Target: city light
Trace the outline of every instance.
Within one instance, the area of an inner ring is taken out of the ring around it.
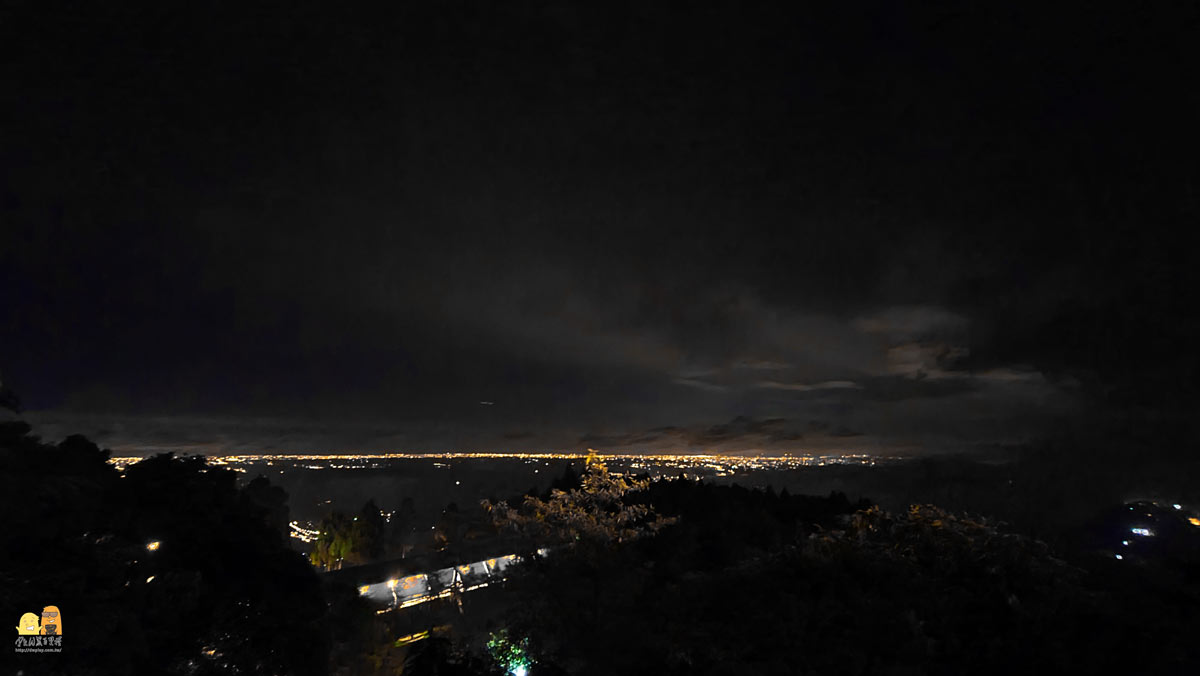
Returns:
[[[535,462],[553,460],[577,460],[589,458],[587,453],[553,451],[545,452],[404,452],[373,454],[359,453],[316,454],[310,453],[284,454],[245,454],[208,456],[207,461],[210,465],[227,466],[242,473],[246,471],[245,465],[296,462],[296,467],[311,470],[380,468],[384,462],[396,460],[456,460],[511,459]],[[808,466],[843,465],[872,465],[900,459],[896,457],[844,452],[832,452],[817,454],[800,452],[777,455],[730,456],[710,453],[624,453],[595,454],[594,459],[604,462],[629,462],[637,470],[649,462],[682,468],[701,467],[715,471],[718,476],[726,476],[733,472],[760,469],[781,469]],[[142,456],[122,456],[109,459],[120,471],[142,460]],[[449,467],[447,463],[435,462],[434,467]]]
[[[146,549],[151,552],[155,552],[159,549],[161,545],[161,541],[152,541],[146,544]]]
[[[1123,556],[1120,554],[1116,554],[1115,557],[1118,560],[1123,560]]]
[[[299,539],[303,542],[307,543],[316,541],[321,534],[319,530],[315,529],[302,527],[298,521],[291,521],[289,524],[291,531],[289,535],[293,538]]]
[[[1192,517],[1188,519],[1191,524],[1195,526],[1200,527],[1200,518]]]
[[[1141,536],[1152,536],[1154,535],[1153,531],[1147,528],[1135,527],[1130,529],[1133,534]]]

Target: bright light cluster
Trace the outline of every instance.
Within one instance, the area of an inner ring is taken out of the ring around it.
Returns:
[[[467,592],[486,587],[497,579],[503,579],[503,570],[520,559],[514,553],[506,556],[496,557],[426,573],[417,574],[402,578],[392,578],[381,582],[359,586],[358,594],[389,606],[379,612],[406,608],[439,599],[448,598],[453,592]],[[541,556],[547,555],[550,550],[544,547],[538,550]]]
[[[320,533],[319,530],[305,528],[299,525],[298,521],[292,521],[288,524],[291,530],[289,534],[292,538],[295,538],[307,543],[316,541]]]
[[[516,459],[530,461],[567,459],[571,460],[586,459],[589,454],[573,452],[422,452],[418,453],[392,453],[374,454],[352,453],[316,454],[245,454],[208,456],[207,460],[210,465],[225,465],[241,470],[241,465],[264,464],[270,466],[276,462],[299,463],[296,467],[310,470],[329,469],[352,469],[376,467],[380,461],[397,460],[445,460]],[[857,453],[803,454],[740,456],[706,453],[614,453],[595,455],[597,459],[607,462],[629,461],[634,469],[642,469],[645,463],[678,466],[682,468],[702,467],[719,473],[734,470],[770,469],[805,466],[844,465],[873,465],[898,458]],[[112,458],[108,461],[121,470],[141,460],[142,456],[122,456]],[[326,465],[310,464],[323,461]]]

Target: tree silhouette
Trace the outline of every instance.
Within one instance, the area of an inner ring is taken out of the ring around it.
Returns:
[[[263,511],[266,523],[278,532],[286,536],[288,534],[289,512],[287,502],[287,493],[281,488],[272,484],[265,476],[260,475],[248,483],[243,489],[244,495],[257,507]]]
[[[260,482],[254,492],[239,488],[235,471],[207,465],[203,458],[159,455],[129,466],[123,473],[107,462],[109,454],[78,434],[55,445],[43,444],[24,422],[0,423],[0,492],[19,497],[19,518],[0,535],[0,595],[6,607],[34,608],[49,594],[66,613],[72,608],[72,647],[56,655],[38,655],[37,672],[91,674],[203,673],[323,673],[327,667],[329,647],[323,622],[327,612],[318,579],[300,555],[291,550],[259,499],[274,492]]]
[[[656,513],[650,505],[626,503],[623,499],[629,494],[644,490],[650,485],[649,479],[629,479],[613,475],[602,462],[590,458],[578,488],[567,490],[553,489],[546,500],[528,494],[519,509],[513,509],[505,502],[494,503],[484,499],[480,504],[492,517],[497,527],[517,533],[530,540],[546,543],[601,542],[621,543],[655,532],[675,521]]]
[[[356,517],[335,510],[323,518],[318,527],[319,534],[310,555],[310,562],[328,570],[340,569],[345,565],[362,565],[378,558],[384,553],[384,539],[386,532],[386,521],[374,500],[368,500]]]
[[[322,519],[318,526],[319,533],[309,558],[313,564],[328,570],[338,569],[342,567],[343,562],[349,557],[353,547],[352,519],[342,512],[334,511]]]
[[[403,559],[416,546],[418,535],[416,531],[416,511],[413,499],[407,495],[401,501],[400,507],[393,513],[385,529],[385,550],[391,555],[397,554]]]

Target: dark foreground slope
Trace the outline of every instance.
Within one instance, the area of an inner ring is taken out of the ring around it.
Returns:
[[[833,495],[825,499],[669,480],[625,496],[625,501],[653,505],[662,513],[676,518],[675,524],[629,543],[582,539],[528,565],[508,582],[503,600],[477,608],[488,620],[462,621],[457,654],[483,653],[488,642],[519,646],[527,673],[823,674],[1191,673],[1200,663],[1195,637],[1200,626],[1200,528],[1181,533],[1171,555],[1121,560],[1096,547],[1054,552],[1048,545],[983,518],[957,515],[927,505],[892,514]],[[448,650],[431,642],[427,651]]]
[[[319,578],[303,558],[289,549],[278,519],[287,497],[260,480],[238,489],[235,472],[206,465],[202,458],[154,457],[130,467],[122,474],[106,462],[109,454],[82,437],[72,436],[56,446],[40,443],[24,422],[0,423],[0,490],[12,508],[0,539],[0,605],[14,622],[24,612],[39,613],[46,604],[60,607],[63,619],[61,653],[18,653],[18,669],[31,674],[287,673],[318,674],[326,673],[330,646]]]
[[[1040,541],[989,520],[922,506],[890,513],[839,494],[816,497],[682,481],[630,482],[593,465],[575,485],[491,512],[516,543],[551,546],[547,557],[533,555],[502,584],[380,616],[352,589],[322,579],[285,541],[286,495],[259,479],[240,487],[234,474],[195,458],[157,456],[119,472],[106,462],[106,453],[80,436],[49,446],[32,437],[25,423],[0,424],[0,487],[13,509],[0,541],[0,603],[15,620],[52,604],[61,610],[62,652],[16,654],[18,671],[31,674],[516,674],[717,674],[1193,673],[1200,662],[1194,637],[1200,634],[1200,527],[1163,527],[1168,516],[1187,524],[1185,511],[1171,508],[1153,523],[1161,540],[1116,560],[1110,530],[1133,527],[1123,512],[1101,513],[1079,548],[1054,550]]]

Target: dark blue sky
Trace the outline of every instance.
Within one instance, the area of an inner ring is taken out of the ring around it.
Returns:
[[[805,8],[734,2],[703,9],[627,3],[408,3],[375,12],[311,3],[97,6],[18,1],[3,11],[3,116],[0,373],[47,435],[83,431],[114,447],[273,448],[550,447],[959,447],[1035,438],[1062,420],[1120,408],[1180,412],[1196,400],[1195,229],[1197,206],[1194,70],[1188,60],[1195,10],[1130,7],[1109,14],[1081,4],[1024,10],[1010,3]]]

